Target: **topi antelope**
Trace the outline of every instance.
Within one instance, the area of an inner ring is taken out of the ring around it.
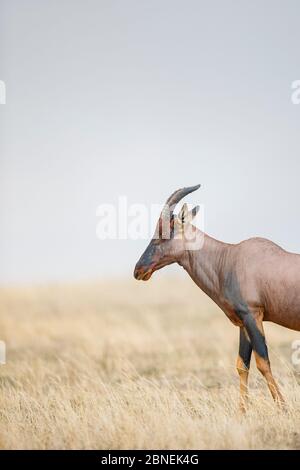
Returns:
[[[149,280],[154,271],[176,262],[184,268],[196,284],[221,308],[234,325],[238,326],[240,331],[237,369],[240,379],[240,410],[245,411],[247,396],[247,385],[251,356],[253,351],[258,369],[265,378],[274,400],[280,404],[285,402],[272,375],[262,321],[270,321],[291,329],[300,331],[300,255],[287,252],[271,241],[261,238],[252,238],[237,244],[229,244],[218,241],[202,232],[191,223],[198,211],[199,205],[190,212],[185,203],[178,215],[174,215],[175,206],[186,195],[198,189],[200,185],[176,190],[168,199],[161,213],[154,237],[135,266],[134,277],[139,280]]]

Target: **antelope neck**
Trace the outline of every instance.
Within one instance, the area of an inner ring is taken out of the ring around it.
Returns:
[[[230,245],[219,241],[199,231],[199,236],[203,236],[202,248],[195,250],[185,250],[181,258],[178,262],[188,273],[197,285],[208,295],[214,300],[220,297],[221,291],[221,279],[222,281],[225,265],[227,252]]]

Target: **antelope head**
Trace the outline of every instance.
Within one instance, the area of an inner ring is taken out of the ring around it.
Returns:
[[[178,202],[184,197],[190,193],[198,189],[200,185],[190,187],[183,188],[176,191],[168,198],[160,215],[153,238],[140,258],[135,267],[134,276],[137,280],[148,280],[155,271],[175,262],[179,262],[183,254],[188,248],[196,228],[190,223],[196,215],[199,209],[198,205],[190,211],[185,203],[178,214],[174,216],[174,210]]]

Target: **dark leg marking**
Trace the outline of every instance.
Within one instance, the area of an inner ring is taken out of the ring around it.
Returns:
[[[246,410],[246,404],[248,396],[248,379],[252,350],[252,346],[243,327],[240,327],[240,334],[239,353],[236,366],[240,379],[240,409],[243,414]]]
[[[248,307],[242,297],[240,290],[239,284],[236,276],[233,272],[229,272],[225,277],[224,282],[224,289],[223,289],[225,297],[235,310],[236,313],[241,320],[242,320],[245,313],[248,313]]]
[[[265,339],[262,319],[262,315],[254,319],[251,314],[245,317],[244,320],[245,327],[250,339],[255,354],[256,364],[258,369],[264,377],[274,400],[280,404],[284,404],[284,400],[276,382],[275,381],[272,373],[269,359],[268,355],[268,351]]]
[[[250,365],[252,351],[252,347],[251,343],[247,337],[244,328],[241,327],[240,330],[239,354],[239,355],[243,362],[244,366],[248,369],[249,369]]]
[[[284,403],[284,400],[276,383],[272,374],[268,355],[268,351],[263,328],[263,315],[258,311],[256,316],[249,308],[247,304],[242,297],[238,281],[236,276],[232,271],[225,276],[224,283],[224,296],[231,304],[240,320],[242,321],[246,332],[248,336],[255,355],[256,363],[258,369],[266,379],[267,383],[274,400],[280,403]],[[246,395],[248,372],[248,368],[240,354],[238,358],[237,366],[241,381],[241,395],[242,403]],[[247,360],[247,349],[246,344],[243,340],[241,345],[240,343],[240,353],[244,354]]]
[[[268,360],[268,351],[264,335],[261,332],[258,328],[255,320],[250,312],[243,316],[243,321],[246,330],[251,342],[254,351],[263,359]]]

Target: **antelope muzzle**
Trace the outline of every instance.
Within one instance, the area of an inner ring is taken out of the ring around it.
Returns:
[[[158,260],[157,251],[155,245],[151,242],[137,263],[134,270],[134,277],[138,280],[142,280],[146,281],[150,278],[152,274],[156,269],[156,265]]]

